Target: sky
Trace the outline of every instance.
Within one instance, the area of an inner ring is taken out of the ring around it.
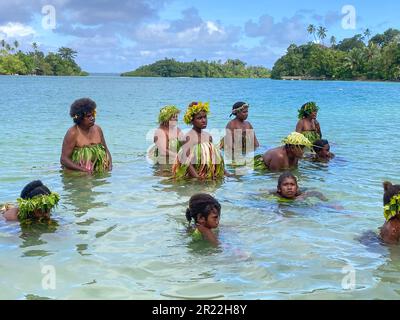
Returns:
[[[69,47],[78,52],[76,61],[85,71],[92,72],[119,73],[133,70],[142,65],[149,64],[164,58],[173,58],[179,61],[214,60],[240,59],[250,65],[257,65],[271,68],[276,60],[283,55],[290,44],[303,44],[314,39],[307,31],[307,26],[312,23],[317,27],[322,26],[328,29],[326,44],[333,35],[339,40],[364,32],[368,28],[374,34],[383,32],[389,28],[400,28],[398,14],[400,10],[400,2],[392,0],[375,0],[323,1],[305,0],[301,1],[287,0],[274,1],[264,0],[120,0],[0,0],[0,40],[4,39],[10,43],[18,39],[23,51],[30,50],[33,42],[38,43],[39,49],[45,52],[55,52],[61,47]]]

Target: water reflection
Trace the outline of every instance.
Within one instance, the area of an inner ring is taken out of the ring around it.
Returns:
[[[51,234],[56,232],[59,225],[57,221],[52,219],[45,222],[34,222],[30,224],[22,223],[20,225],[21,231],[20,238],[22,241],[20,248],[26,248],[44,245],[48,243],[42,239],[42,234]],[[23,253],[23,257],[30,257],[37,256],[42,257],[47,256],[52,254],[51,252],[44,250],[28,250]]]
[[[99,187],[110,184],[106,179],[110,177],[110,173],[106,173],[94,175],[88,175],[83,173],[63,171],[61,174],[61,179],[63,184],[64,196],[64,204],[72,207],[76,217],[83,217],[90,210],[96,208],[102,208],[107,206],[107,203],[97,200],[100,196],[105,194],[107,192],[95,190]]]

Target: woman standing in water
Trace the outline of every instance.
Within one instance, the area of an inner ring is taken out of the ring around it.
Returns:
[[[106,144],[102,130],[99,126],[95,124],[96,112],[96,103],[92,100],[88,98],[84,98],[75,101],[71,106],[70,111],[70,115],[73,119],[75,125],[68,130],[64,138],[60,162],[64,168],[72,170],[86,172],[91,174],[95,172],[104,172],[112,169],[112,158]]]
[[[299,111],[299,120],[296,127],[296,132],[303,134],[313,145],[316,140],[320,140],[322,137],[321,129],[318,121],[317,120],[317,115],[319,108],[315,102],[308,102],[301,107]]]

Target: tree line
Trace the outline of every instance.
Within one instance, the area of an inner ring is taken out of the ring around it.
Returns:
[[[270,70],[264,67],[258,66],[246,66],[246,63],[238,59],[233,60],[229,58],[224,64],[220,61],[206,61],[180,62],[173,59],[166,58],[149,65],[142,66],[135,70],[134,71],[121,74],[121,76],[150,77],[188,77],[203,78],[207,77],[212,78],[270,78]]]
[[[11,45],[4,40],[0,40],[0,75],[39,75],[62,76],[81,76],[88,75],[88,73],[82,71],[75,61],[77,52],[70,48],[62,47],[58,49],[57,53],[50,52],[46,55],[38,49],[38,46],[36,42],[32,43],[32,51],[24,52],[18,49],[20,45],[18,41],[14,41]]]
[[[381,80],[400,81],[400,30],[394,29],[387,29],[384,33],[373,36],[370,30],[366,29],[363,34],[357,34],[350,38],[346,38],[338,43],[335,36],[330,37],[330,46],[325,45],[324,41],[327,37],[327,29],[323,27],[316,28],[314,25],[309,25],[307,29],[314,41],[300,46],[292,44],[288,47],[287,52],[284,56],[277,60],[272,70],[271,77],[274,79],[281,79],[287,77],[320,78],[344,80]]]

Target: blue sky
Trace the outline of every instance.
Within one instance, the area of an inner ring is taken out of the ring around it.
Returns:
[[[380,33],[391,27],[400,29],[398,15],[400,11],[400,3],[392,0],[318,1],[305,0],[301,1],[287,0],[276,1],[232,0],[121,0],[117,1],[101,0],[0,0],[0,38],[10,42],[16,39],[22,44],[22,49],[29,49],[32,42],[37,42],[43,51],[56,51],[58,47],[66,46],[78,51],[77,61],[84,70],[91,72],[120,72],[132,70],[143,64],[148,64],[165,57],[174,58],[180,61],[211,60],[241,59],[251,65],[260,65],[271,67],[291,43],[301,44],[313,39],[305,32],[308,24],[327,27],[328,31],[327,43],[333,34],[338,40],[363,32],[367,27],[374,33]],[[354,9],[355,19],[343,26],[343,19],[354,16],[349,11],[341,12],[346,5]],[[56,16],[41,11],[45,5],[52,5]],[[54,20],[55,28],[51,30],[49,22]]]

